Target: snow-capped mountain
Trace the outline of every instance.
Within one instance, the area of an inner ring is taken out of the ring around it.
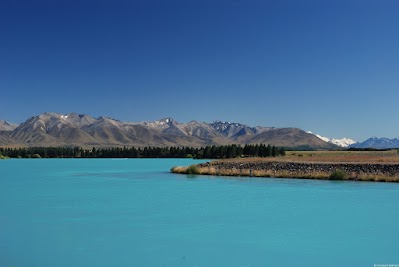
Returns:
[[[353,144],[351,147],[356,148],[367,148],[384,149],[395,148],[399,148],[399,138],[392,138],[394,139],[384,138],[372,137],[363,142]]]
[[[356,143],[357,142],[353,140],[348,138],[343,138],[339,139],[333,138],[324,137],[317,134],[312,133],[311,131],[308,131],[308,133],[315,135],[315,136],[324,141],[341,147],[347,147],[351,146],[351,145]]]
[[[273,129],[274,128],[268,127],[264,127],[260,126],[254,127],[250,127],[246,125],[240,123],[236,123],[217,121],[213,121],[210,125],[213,129],[225,136],[235,138],[244,135],[252,135],[259,134],[266,131]]]

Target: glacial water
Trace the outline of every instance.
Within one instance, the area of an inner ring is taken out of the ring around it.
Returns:
[[[340,266],[372,267],[376,264],[399,264],[399,184],[383,183],[318,181],[289,179],[257,178],[236,178],[176,175],[168,172],[171,166],[192,164],[194,160],[182,159],[63,159],[18,160],[0,160],[0,266],[11,267],[168,266]]]

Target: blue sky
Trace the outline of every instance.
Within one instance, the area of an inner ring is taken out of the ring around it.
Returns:
[[[399,91],[399,1],[336,0],[332,1],[239,1],[205,1],[116,1],[54,0],[20,1],[16,0],[0,2],[0,84],[1,100],[0,118],[13,122],[21,122],[29,117],[43,112],[82,113],[98,116],[104,115],[127,121],[154,120],[169,116],[183,122],[191,120],[207,121],[222,120],[245,123],[254,126],[297,127],[331,137],[349,137],[361,141],[371,136],[399,137],[399,126],[397,122]]]

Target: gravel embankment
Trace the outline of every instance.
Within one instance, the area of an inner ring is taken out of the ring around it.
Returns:
[[[279,162],[233,162],[216,161],[212,162],[204,163],[197,165],[203,168],[212,167],[218,170],[243,170],[262,171],[283,172],[287,172],[295,174],[310,174],[323,172],[330,173],[334,172],[336,170],[342,170],[349,174],[358,175],[362,174],[394,176],[399,174],[399,164],[382,164],[344,163],[301,163]]]

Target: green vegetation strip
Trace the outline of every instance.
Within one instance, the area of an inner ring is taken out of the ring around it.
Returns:
[[[12,158],[100,158],[190,158],[203,159],[201,158],[214,159],[232,158],[243,157],[269,157],[284,156],[285,152],[284,148],[279,148],[274,146],[261,144],[253,145],[247,145],[243,146],[234,144],[225,146],[209,146],[197,148],[191,147],[151,147],[137,148],[133,147],[129,148],[125,147],[99,148],[85,149],[78,147],[45,147],[13,148],[0,148],[0,154]]]

